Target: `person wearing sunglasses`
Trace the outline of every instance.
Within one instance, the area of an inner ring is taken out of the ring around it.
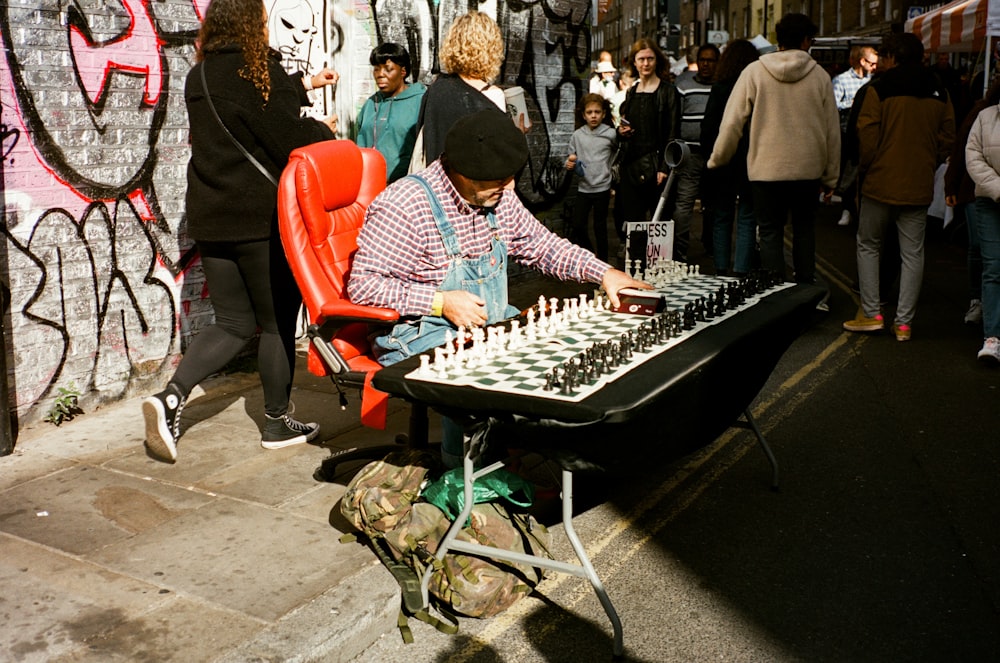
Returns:
[[[849,143],[845,138],[848,132],[848,120],[855,97],[859,89],[871,80],[877,66],[878,56],[874,48],[870,46],[854,46],[851,50],[850,58],[851,68],[834,77],[832,81],[835,101],[840,118],[842,139],[842,146],[846,147]],[[839,226],[848,226],[852,219],[857,219],[856,167],[847,167],[852,163],[842,152],[841,165],[841,174],[838,190],[843,200],[844,209],[838,222]]]

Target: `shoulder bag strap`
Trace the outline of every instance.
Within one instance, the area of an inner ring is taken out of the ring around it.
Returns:
[[[276,187],[278,186],[277,180],[231,133],[221,119],[217,112],[208,89],[206,80],[205,71],[207,61],[203,60],[201,64],[200,76],[204,92],[210,109],[213,115],[227,136],[243,155]]]

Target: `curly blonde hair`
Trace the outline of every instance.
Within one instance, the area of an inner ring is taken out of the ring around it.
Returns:
[[[442,69],[447,72],[484,80],[491,83],[498,77],[504,57],[504,47],[502,35],[496,22],[489,15],[473,10],[457,18],[450,27],[439,51],[439,58]]]
[[[261,95],[266,106],[270,90],[270,79],[268,67],[269,46],[264,29],[266,18],[263,0],[211,0],[197,38],[198,50],[196,56],[197,61],[203,61],[206,55],[218,50],[227,45],[237,44],[242,48],[245,64],[239,71],[240,76],[253,84]]]

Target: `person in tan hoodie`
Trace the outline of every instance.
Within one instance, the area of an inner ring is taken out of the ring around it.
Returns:
[[[727,164],[736,153],[739,142],[749,119],[749,145],[747,167],[759,229],[762,268],[784,275],[783,232],[786,220],[790,217],[792,225],[794,281],[811,284],[815,279],[815,216],[821,189],[828,200],[838,179],[840,164],[840,126],[830,76],[808,53],[818,29],[806,15],[792,13],[783,17],[776,26],[779,50],[762,56],[743,71],[727,103],[718,137],[707,165],[710,169]]]

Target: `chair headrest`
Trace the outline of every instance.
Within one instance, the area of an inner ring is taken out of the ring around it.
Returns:
[[[302,159],[303,165],[298,171],[299,187],[308,189],[317,194],[324,208],[329,211],[353,204],[358,198],[363,176],[363,156],[357,145],[347,140],[329,140],[312,144],[295,150],[291,155]]]

